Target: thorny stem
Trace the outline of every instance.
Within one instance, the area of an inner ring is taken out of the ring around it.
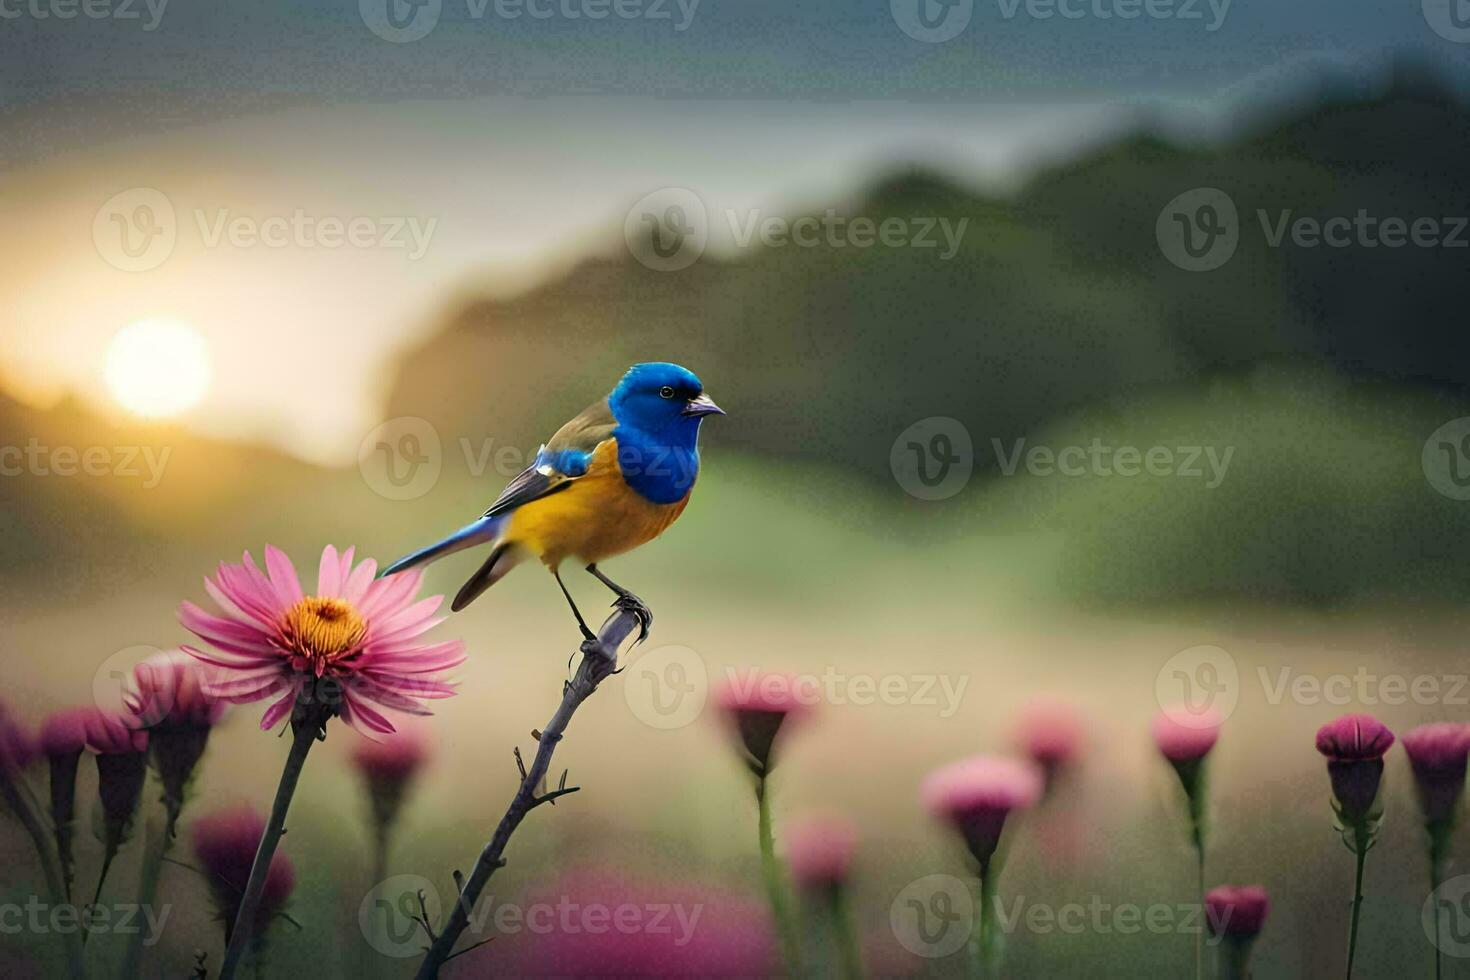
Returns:
[[[770,801],[766,776],[761,775],[755,785],[758,805],[758,831],[763,873],[769,902],[779,939],[783,958],[788,974],[794,977],[803,975],[798,935],[789,902],[780,863],[775,853]]]
[[[561,703],[539,736],[538,747],[532,764],[524,773],[516,793],[491,838],[482,850],[469,877],[458,890],[457,899],[447,921],[433,939],[416,975],[419,980],[436,978],[442,965],[457,954],[452,950],[468,925],[470,913],[494,872],[504,865],[504,852],[514,832],[528,813],[537,806],[574,791],[576,787],[565,787],[537,795],[549,769],[553,754],[575,711],[616,668],[617,651],[622,643],[639,625],[638,615],[620,608],[603,625],[596,641],[586,641],[581,648],[583,657],[572,679],[564,685]]]
[[[298,705],[298,711],[305,707],[304,717],[293,720],[293,741],[282,774],[270,815],[255,856],[246,888],[235,920],[219,975],[220,980],[232,980],[255,934],[255,919],[267,880],[271,863],[280,840],[285,831],[285,819],[308,754],[326,722],[319,704],[308,706]]]

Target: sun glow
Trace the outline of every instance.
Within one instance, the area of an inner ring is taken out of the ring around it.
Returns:
[[[208,391],[213,376],[206,342],[194,329],[180,322],[160,319],[148,319],[129,324],[116,334],[108,347],[104,370],[106,384],[113,397],[120,405],[139,416],[157,418],[177,416],[199,403]]]

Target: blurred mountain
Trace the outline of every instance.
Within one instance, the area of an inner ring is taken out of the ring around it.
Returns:
[[[1342,97],[1302,108],[1220,146],[1182,146],[1147,130],[1037,175],[1013,198],[986,197],[920,168],[891,175],[838,213],[912,222],[968,220],[960,249],[946,261],[943,248],[749,245],[732,258],[708,255],[680,272],[653,271],[623,251],[580,263],[563,277],[513,299],[471,299],[453,311],[434,336],[404,359],[387,414],[425,417],[447,434],[533,447],[636,360],[673,359],[694,367],[732,416],[709,428],[711,441],[774,456],[834,461],[881,479],[894,436],[917,419],[946,414],[966,423],[978,448],[1013,439],[1081,408],[1120,402],[1265,360],[1305,361],[1343,374],[1457,389],[1470,383],[1470,336],[1463,328],[1462,282],[1470,266],[1470,229],[1459,227],[1455,247],[1294,245],[1290,223],[1300,218],[1449,219],[1470,213],[1470,112],[1428,73],[1405,64],[1389,89],[1373,99]],[[1219,188],[1239,214],[1239,244],[1232,258],[1211,272],[1185,271],[1165,257],[1154,231],[1162,210],[1178,195],[1196,188]]]

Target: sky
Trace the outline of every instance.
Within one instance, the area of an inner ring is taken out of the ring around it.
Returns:
[[[108,339],[128,323],[159,318],[183,323],[205,339],[215,369],[207,396],[184,419],[202,432],[271,442],[314,461],[347,462],[379,418],[394,358],[469,291],[523,289],[589,251],[617,248],[630,207],[666,187],[690,188],[713,214],[819,209],[844,199],[883,172],[914,161],[1001,192],[1036,167],[1150,119],[1189,135],[1214,136],[1235,113],[1265,107],[1325,72],[1372,78],[1393,51],[1410,51],[1462,79],[1467,40],[1440,0],[1401,4],[1200,0],[811,0],[368,0],[207,4],[137,0],[0,0],[0,387],[39,405],[73,392],[102,412],[119,412],[102,380]],[[732,249],[713,221],[711,249]]]

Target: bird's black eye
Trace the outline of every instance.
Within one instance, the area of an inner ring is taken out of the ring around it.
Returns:
[[[675,391],[673,387],[666,385],[660,388],[659,393],[662,398],[669,399],[673,398],[675,394]]]

